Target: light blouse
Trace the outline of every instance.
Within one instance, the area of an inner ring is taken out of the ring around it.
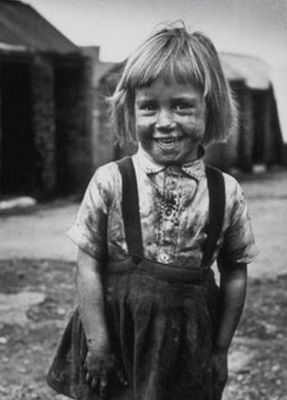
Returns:
[[[179,166],[166,166],[158,164],[140,147],[138,151],[132,158],[135,168],[138,189],[140,218],[144,253],[144,257],[149,260],[165,264],[171,264],[193,268],[200,268],[201,264],[209,217],[209,200],[204,160],[200,158],[193,162]],[[81,249],[92,257],[103,262],[108,255],[109,260],[119,262],[125,260],[128,256],[128,252],[121,209],[122,187],[122,179],[116,162],[111,162],[97,169],[89,184],[79,209],[76,221],[68,233],[70,237]],[[249,263],[256,257],[257,252],[245,198],[239,183],[230,175],[223,173],[225,185],[226,197],[225,213],[223,227],[212,258],[212,263],[219,257],[224,267],[236,263]]]

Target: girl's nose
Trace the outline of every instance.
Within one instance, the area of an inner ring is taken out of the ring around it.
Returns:
[[[161,110],[158,115],[157,121],[155,127],[159,130],[169,130],[174,128],[175,126],[174,118],[172,114],[173,113],[168,110]]]

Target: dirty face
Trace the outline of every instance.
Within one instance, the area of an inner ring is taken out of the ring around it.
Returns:
[[[170,164],[179,164],[189,162],[195,160],[198,154],[198,148],[204,136],[206,124],[206,103],[202,93],[199,89],[191,84],[180,84],[173,80],[167,84],[164,80],[159,78],[149,86],[137,89],[135,95],[135,126],[137,137],[145,151],[157,162],[165,165]]]

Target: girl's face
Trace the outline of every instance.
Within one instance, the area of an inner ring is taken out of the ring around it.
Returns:
[[[163,79],[159,78],[150,85],[136,90],[135,97],[135,127],[137,136],[144,150],[157,162],[164,165],[171,164],[179,164],[189,162],[195,160],[198,154],[198,148],[204,136],[206,124],[206,103],[202,93],[197,87],[190,84],[179,84],[173,79],[169,84],[165,83]]]

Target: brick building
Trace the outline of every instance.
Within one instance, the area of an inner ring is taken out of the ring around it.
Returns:
[[[82,54],[81,50],[63,35],[29,5],[15,0],[0,0],[0,192],[0,196],[29,195],[43,197],[73,193],[80,191],[84,188],[89,178],[91,163],[90,139],[91,135],[91,77],[92,73],[90,60]]]

